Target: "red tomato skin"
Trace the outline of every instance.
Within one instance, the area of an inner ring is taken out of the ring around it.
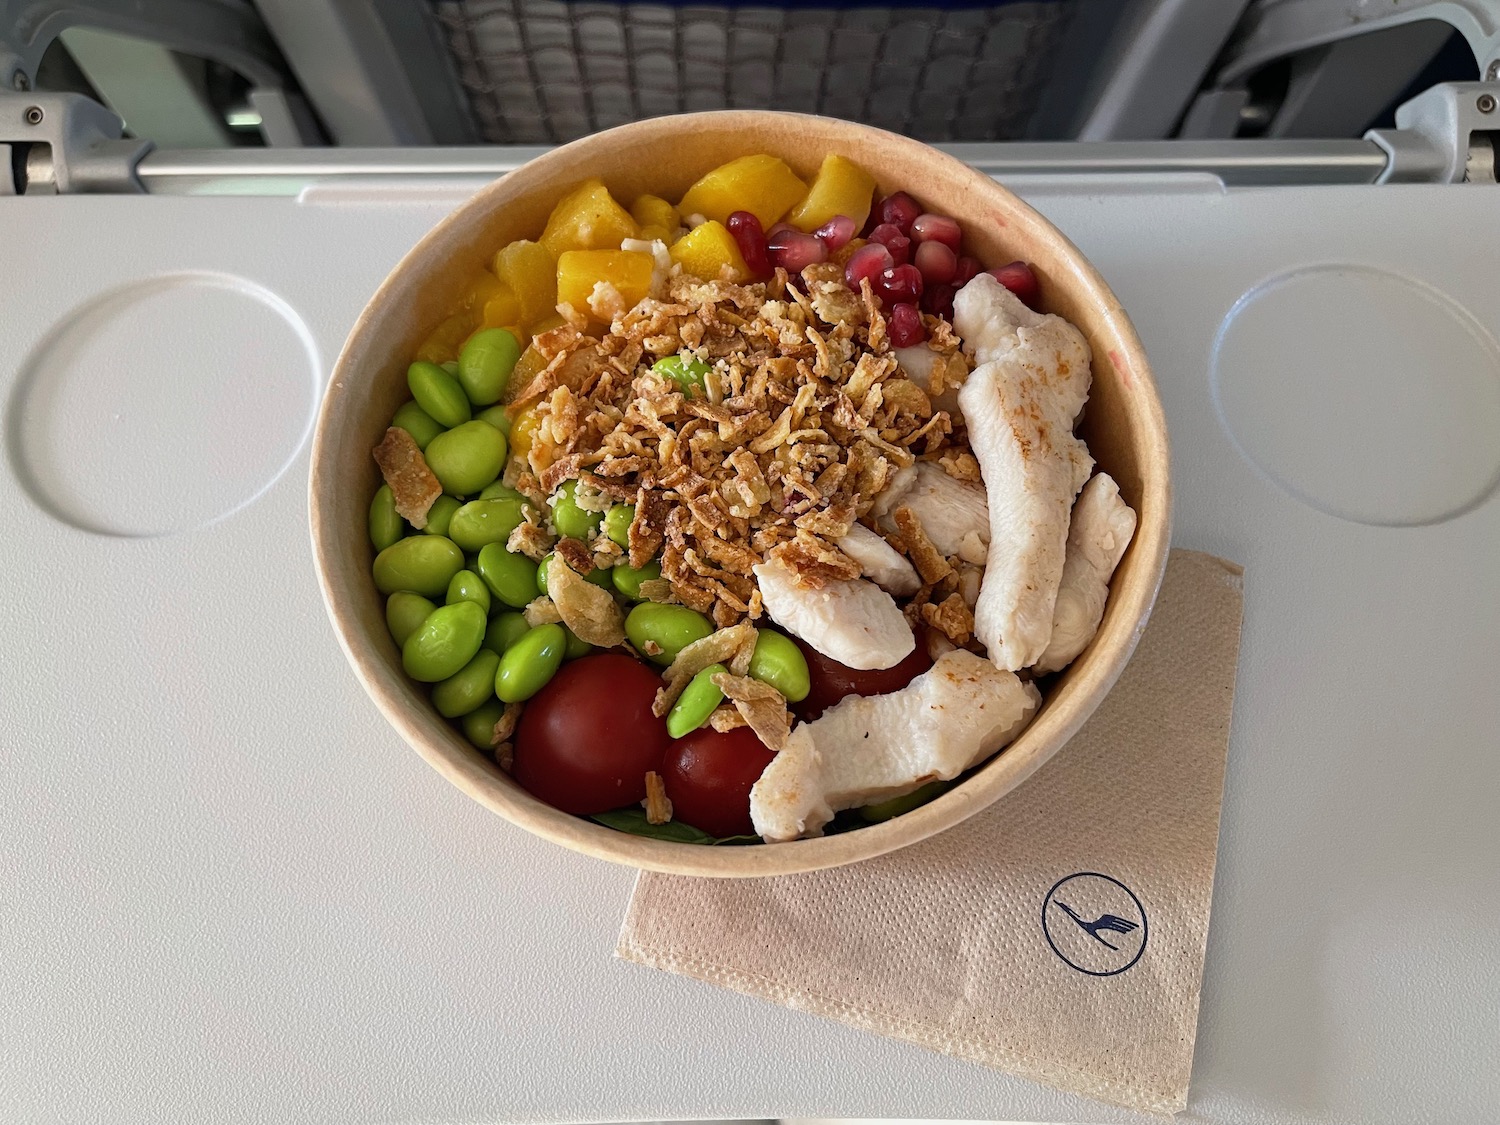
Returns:
[[[514,740],[513,778],[529,793],[561,810],[576,815],[589,815],[637,804],[645,797],[645,773],[661,771],[663,758],[671,741],[664,720],[651,714],[652,701],[662,682],[656,672],[627,654],[606,652],[564,663],[551,681],[525,705]]]
[[[700,728],[671,743],[662,768],[666,794],[673,804],[673,818],[716,837],[754,835],[750,812],[750,790],[775,755],[747,726],[722,733],[709,728]]]
[[[793,638],[807,661],[810,679],[810,692],[804,700],[790,705],[793,712],[805,721],[811,721],[849,695],[869,696],[887,694],[904,688],[914,679],[931,668],[933,662],[928,654],[925,634],[919,630],[913,652],[892,668],[880,670],[859,670],[848,667],[821,654],[800,639]]]

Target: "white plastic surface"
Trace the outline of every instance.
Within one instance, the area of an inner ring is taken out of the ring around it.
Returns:
[[[53,423],[33,446],[34,357],[48,335],[103,292],[206,271],[282,301],[309,329],[321,377],[384,271],[461,195],[420,189],[279,199],[26,198],[0,204],[6,271],[0,314],[0,387],[9,480],[0,485],[0,669],[0,1118],[18,1125],[463,1122],[837,1115],[1119,1122],[1148,1120],[610,957],[633,875],[532,839],[464,799],[389,731],[346,667],[319,602],[305,527],[305,443],[278,477],[276,460],[203,459],[206,447],[298,430],[307,405],[276,341],[236,340],[212,372],[230,399],[205,398],[203,371],[185,385],[156,346],[99,361],[151,397],[148,418],[91,413],[92,439]],[[1439,290],[1491,335],[1500,324],[1495,190],[1441,186],[1244,191],[1153,183],[1031,187],[1033,199],[1092,256],[1134,316],[1156,368],[1175,442],[1176,541],[1246,565],[1246,621],[1189,1120],[1224,1122],[1476,1122],[1500,1118],[1500,587],[1500,503],[1492,491],[1454,517],[1412,528],[1352,522],[1298,500],[1277,478],[1316,496],[1318,461],[1272,440],[1245,457],[1228,434],[1209,379],[1216,333],[1242,295],[1298,266],[1368,266]],[[175,485],[192,503],[215,492],[199,475],[230,474],[238,509],[148,539],[84,532],[37,502],[33,463],[112,484],[99,513]],[[1358,382],[1326,365],[1340,324],[1306,318],[1306,368],[1260,384],[1286,403],[1235,400],[1235,425],[1358,398]],[[1454,373],[1417,365],[1372,373],[1369,394],[1450,394]],[[1305,353],[1261,324],[1237,362],[1253,367],[1256,339],[1286,365]],[[1429,427],[1400,464],[1462,456]],[[218,330],[187,313],[180,355],[199,354]],[[1380,414],[1368,445],[1340,434],[1354,456],[1380,457],[1390,439]],[[1466,383],[1490,395],[1493,370]]]

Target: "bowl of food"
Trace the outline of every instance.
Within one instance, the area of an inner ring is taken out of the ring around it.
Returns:
[[[718,112],[633,123],[556,149],[488,186],[439,224],[393,269],[350,333],[321,406],[311,463],[310,514],[315,560],[332,624],[365,691],[412,747],[463,792],[528,831],[593,856],[654,870],[723,877],[783,874],[850,863],[912,843],[960,822],[1021,783],[1076,732],[1119,676],[1145,624],[1164,569],[1170,534],[1169,458],[1164,419],[1144,353],[1126,314],[1097,272],[1058,230],[992,179],[921,143],[844,121],[769,112]]]

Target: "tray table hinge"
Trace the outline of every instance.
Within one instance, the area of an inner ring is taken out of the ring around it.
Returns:
[[[1399,106],[1395,113],[1396,130],[1372,129],[1364,136],[1387,152],[1387,166],[1376,183],[1428,182],[1496,184],[1497,180],[1497,150],[1500,146],[1500,80],[1482,82],[1438,84]]]
[[[123,137],[124,123],[117,115],[99,103],[79,94],[0,91],[0,195],[101,192],[114,193],[143,193],[145,189],[137,173],[139,162],[155,146],[151,141]]]

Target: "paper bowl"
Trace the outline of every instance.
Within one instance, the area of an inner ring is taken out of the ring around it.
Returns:
[[[1169,452],[1164,419],[1148,363],[1130,321],[1105,282],[1072,243],[1037,212],[985,175],[917,141],[836,119],[744,110],[660,118],[616,128],[555,149],[485,188],[436,226],[393,270],[351,330],[324,398],[314,439],[310,480],[310,521],[315,560],[330,618],[355,672],[373,701],[411,746],[464,793],[528,832],[594,857],[663,872],[719,877],[765,876],[815,870],[859,861],[911,844],[963,821],[1014,788],[1064,746],[1106,694],[1126,664],[1146,623],[1165,566],[1170,530]],[[1093,349],[1093,383],[1082,431],[1101,470],[1109,471],[1138,515],[1138,531],[1116,574],[1101,629],[1089,649],[1056,681],[1034,721],[1014,743],[957,787],[931,803],[885,823],[822,838],[761,846],[706,846],[670,843],[630,836],[556,810],[528,795],[435,712],[423,687],[406,678],[371,576],[366,507],[381,479],[370,456],[395,410],[408,396],[404,373],[414,349],[455,304],[461,285],[507,241],[539,235],[550,209],[566,190],[589,177],[600,177],[621,200],[646,191],[676,200],[700,174],[736,156],[763,152],[777,155],[810,182],[826,153],[842,153],[878,176],[880,191],[908,190],[929,210],[953,215],[963,224],[967,249],[990,267],[1027,259],[1041,280],[1045,310],[1063,315],[1082,330]]]

